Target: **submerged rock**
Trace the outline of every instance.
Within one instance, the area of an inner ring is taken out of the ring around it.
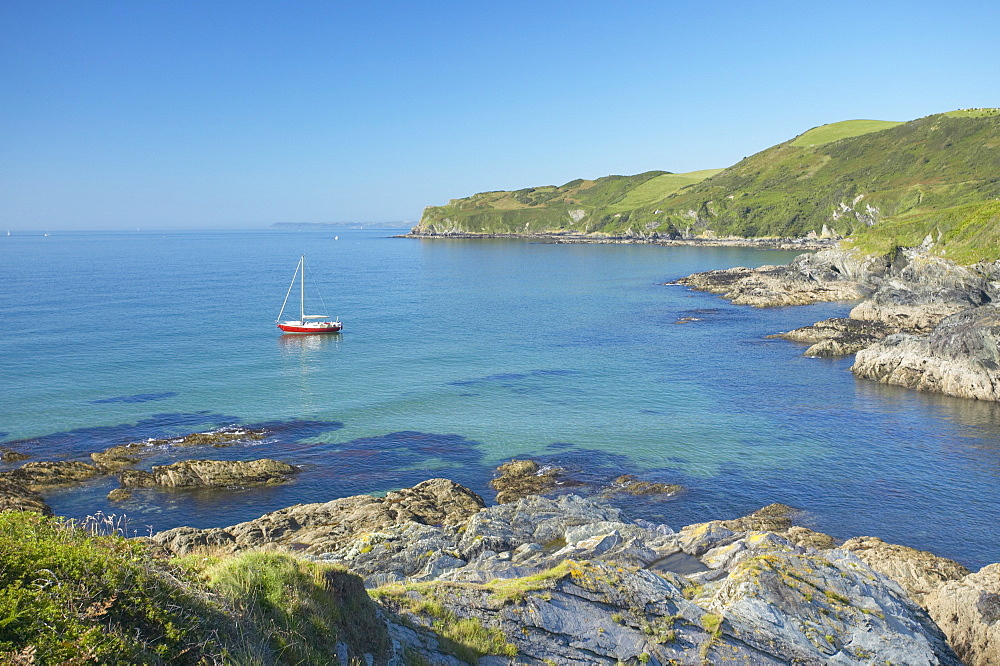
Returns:
[[[964,663],[970,666],[989,666],[1000,664],[1000,564],[992,564],[959,580],[949,581],[939,586],[925,597],[925,605],[930,615],[946,635],[950,644]]]
[[[179,462],[165,466],[154,466],[151,472],[136,470],[127,470],[119,475],[122,487],[127,488],[160,486],[165,487],[238,487],[250,485],[264,485],[284,482],[299,472],[298,468],[283,462],[267,459],[249,461],[192,460]]]
[[[44,501],[40,494],[8,479],[0,479],[0,511],[28,511],[45,515],[52,515],[52,510]]]
[[[17,469],[7,472],[0,473],[0,477],[21,485],[31,490],[39,488],[72,485],[86,481],[101,475],[101,471],[96,467],[87,463],[75,461],[58,461],[56,462],[36,462],[28,463]]]
[[[563,469],[552,467],[541,467],[537,462],[530,460],[512,460],[501,465],[497,469],[499,476],[490,481],[490,486],[497,491],[497,503],[508,503],[527,496],[542,494],[557,487],[563,473]]]
[[[7,447],[0,447],[0,461],[7,463],[19,462],[30,458],[31,456],[14,450]]]
[[[944,320],[926,337],[903,334],[894,335],[858,353],[851,369],[856,376],[927,391],[935,391],[954,396],[997,401],[1000,397],[1000,307],[990,305],[965,310]]]
[[[684,489],[680,485],[639,480],[633,475],[626,474],[618,477],[612,481],[611,485],[603,492],[604,496],[619,494],[625,494],[641,496],[648,495],[663,495],[670,496],[675,495]]]
[[[204,433],[194,433],[184,436],[175,438],[155,439],[137,443],[146,446],[157,446],[168,445],[185,447],[190,446],[228,446],[240,440],[260,440],[266,436],[267,431],[263,429],[248,429],[236,427],[232,427]]]

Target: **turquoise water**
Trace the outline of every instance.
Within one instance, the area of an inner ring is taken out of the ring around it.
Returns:
[[[497,463],[525,455],[570,468],[586,492],[623,472],[685,485],[687,492],[670,499],[619,500],[632,515],[680,525],[710,518],[735,517],[777,500],[803,509],[806,525],[840,536],[871,534],[959,559],[972,566],[1000,560],[1000,406],[910,392],[852,378],[849,360],[804,359],[801,346],[763,336],[848,312],[850,303],[762,310],[731,305],[716,296],[662,284],[695,271],[789,261],[793,253],[734,248],[668,248],[634,245],[561,245],[497,240],[467,241],[392,239],[384,231],[81,233],[0,237],[0,444],[31,454],[34,459],[87,459],[90,452],[138,439],[184,434],[232,424],[264,425],[272,433],[263,441],[231,447],[159,451],[149,464],[185,458],[276,458],[304,466],[300,477],[283,487],[220,492],[141,491],[119,506],[105,501],[112,479],[45,496],[58,514],[80,517],[96,511],[127,513],[134,526],[227,525],[288,505],[403,487],[435,475],[453,478],[492,498],[487,483]],[[299,256],[307,254],[307,281],[346,325],[342,335],[282,336],[273,325]]]

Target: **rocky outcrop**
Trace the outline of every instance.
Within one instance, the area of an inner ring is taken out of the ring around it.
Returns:
[[[298,473],[299,469],[286,463],[268,459],[249,461],[189,460],[165,466],[154,466],[151,472],[136,470],[127,470],[119,474],[122,488],[165,487],[241,487],[251,485],[265,485],[285,482],[292,476]]]
[[[893,335],[857,354],[852,370],[855,375],[889,384],[895,384],[920,390],[941,392],[949,395],[985,400],[1000,400],[1000,308],[991,305],[965,310],[942,321],[928,337],[901,334]]]
[[[133,466],[139,462],[145,445],[140,443],[130,443],[130,444],[111,447],[104,451],[91,453],[91,458],[94,462],[96,466],[106,473],[110,473]]]
[[[58,462],[38,462],[28,463],[17,469],[7,472],[0,473],[0,478],[19,484],[30,490],[36,490],[40,488],[72,485],[89,480],[100,475],[101,471],[93,465],[76,461],[60,461]]]
[[[813,273],[802,273],[794,266],[763,266],[755,269],[735,268],[701,273],[679,279],[676,283],[699,290],[718,294],[738,305],[750,305],[758,307],[769,307],[799,305],[828,301],[857,300],[863,297],[865,293],[859,284],[845,279],[838,274],[825,272]]]
[[[774,504],[743,518],[692,525],[676,533],[667,526],[629,520],[607,503],[567,494],[555,497],[532,496],[487,508],[473,492],[438,478],[381,498],[362,496],[285,509],[233,527],[211,530],[180,528],[156,535],[154,541],[180,554],[205,546],[225,552],[264,547],[302,551],[316,559],[341,565],[360,575],[389,616],[392,638],[426,656],[443,645],[430,637],[453,626],[476,627],[491,638],[500,665],[513,655],[515,663],[725,663],[748,664],[821,663],[857,664],[886,663],[959,664],[929,616],[897,585],[848,550],[832,548],[832,538],[792,525],[795,509]]]
[[[264,547],[276,547],[309,554],[335,551],[360,535],[378,532],[394,526],[439,526],[451,528],[461,523],[484,507],[483,499],[470,490],[445,479],[432,479],[409,489],[390,492],[383,498],[361,495],[322,503],[298,505],[267,514],[255,520],[224,528],[200,529],[181,527],[159,533],[153,537],[154,541],[181,555],[207,548],[229,553]]]
[[[684,489],[681,485],[648,481],[638,479],[633,475],[627,474],[620,476],[613,480],[610,486],[602,494],[606,496],[621,494],[640,496],[662,495],[667,496],[676,495]]]
[[[899,584],[915,602],[922,604],[925,597],[943,583],[961,579],[969,573],[967,569],[955,561],[901,545],[889,544],[878,538],[865,536],[850,539],[842,545],[840,549],[853,553],[873,569],[887,576]]]
[[[530,460],[512,460],[498,467],[499,476],[490,481],[490,486],[497,491],[497,503],[507,503],[531,495],[542,494],[557,487],[564,470],[550,466],[542,467],[537,462]]]
[[[30,458],[30,456],[7,447],[0,447],[0,461],[7,463],[19,462]]]
[[[865,321],[848,318],[833,318],[787,332],[766,336],[770,338],[779,338],[811,345],[803,355],[815,357],[832,357],[854,354],[891,334],[899,331],[880,321]]]
[[[0,479],[0,511],[28,511],[45,515],[52,515],[52,511],[39,494],[19,484],[6,479]]]
[[[146,446],[161,446],[166,445],[186,447],[191,446],[213,446],[218,447],[229,446],[238,441],[263,439],[268,432],[263,429],[253,429],[237,427],[229,427],[214,431],[202,433],[193,433],[182,437],[161,439],[154,439],[136,443]]]
[[[917,249],[903,251],[896,256],[891,270],[874,284],[875,289],[867,300],[851,310],[851,319],[881,322],[892,328],[917,333],[927,333],[949,316],[969,308],[988,304],[998,296],[997,286],[992,281],[994,269],[986,265],[976,267],[960,266],[941,258],[924,254]]]
[[[939,586],[925,598],[925,605],[930,615],[947,636],[949,643],[967,666],[992,666],[1000,663],[1000,564],[992,564],[957,581],[950,581]]]

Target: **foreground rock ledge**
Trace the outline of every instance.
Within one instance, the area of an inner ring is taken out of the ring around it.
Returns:
[[[206,530],[179,528],[155,535],[152,540],[178,553],[245,550],[251,548],[284,549],[345,566],[362,577],[383,608],[409,622],[391,626],[392,635],[430,663],[445,663],[418,634],[440,624],[442,616],[473,621],[500,633],[516,656],[511,663],[724,663],[747,664],[828,663],[961,664],[930,615],[899,585],[879,569],[898,573],[908,589],[931,594],[968,578],[959,564],[875,540],[859,540],[852,549],[836,548],[833,538],[792,524],[795,509],[775,504],[744,518],[691,525],[677,532],[667,526],[629,520],[607,503],[574,496],[530,497],[487,508],[475,493],[446,479],[435,479],[380,497],[360,496],[284,509],[232,527]],[[986,630],[979,627],[993,613],[989,604],[981,617],[963,613],[958,635],[969,636],[969,654],[980,655]],[[875,567],[858,555],[871,554]]]
[[[857,376],[925,391],[935,391],[959,397],[996,401],[1000,398],[1000,307],[990,305],[966,310],[946,318],[926,337],[903,334],[893,335],[857,353],[852,370]]]

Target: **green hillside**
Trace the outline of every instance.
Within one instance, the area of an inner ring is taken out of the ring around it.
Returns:
[[[451,200],[447,205],[427,208],[415,233],[481,233],[485,234],[552,233],[595,233],[603,230],[592,221],[606,218],[613,219],[638,208],[651,206],[684,188],[696,184],[720,171],[715,169],[678,174],[661,171],[653,171],[631,176],[609,176],[592,180],[577,179],[561,186],[544,186],[512,191],[500,191],[479,193],[467,198]]]
[[[996,109],[966,109],[900,123],[857,119],[814,128],[787,142],[768,148],[726,169],[679,174],[649,172],[633,176],[617,176],[517,191],[484,193],[426,209],[415,233],[586,233],[616,236],[691,237],[705,236],[792,237],[827,229],[842,236],[860,234],[873,245],[884,231],[911,236],[920,228],[937,224],[957,225],[955,217],[981,210],[977,207],[1000,197],[1000,112]],[[951,237],[941,230],[942,241]]]
[[[811,147],[825,144],[842,139],[859,136],[886,129],[902,124],[901,122],[873,120],[849,120],[817,127],[809,130],[791,141],[790,145],[798,147]]]

